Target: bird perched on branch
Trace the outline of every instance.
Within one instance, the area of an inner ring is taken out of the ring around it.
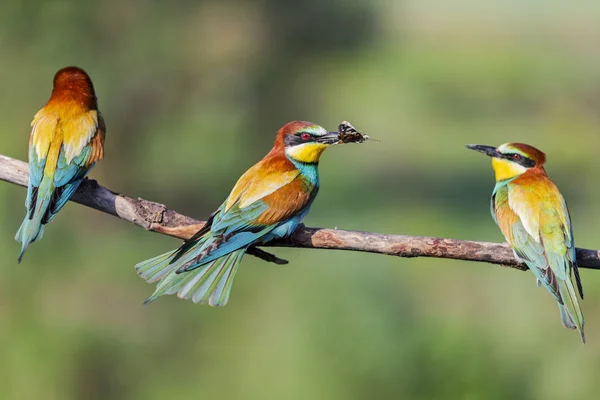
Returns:
[[[579,330],[582,340],[585,344],[584,319],[578,300],[572,277],[583,300],[583,290],[576,260],[576,255],[570,217],[565,200],[555,185],[548,177],[544,168],[545,154],[532,146],[520,143],[508,143],[495,148],[490,146],[474,145],[467,145],[468,148],[485,154],[492,157],[492,165],[495,172],[496,182],[491,201],[491,211],[494,219],[508,242],[512,247],[516,256],[526,264],[536,277],[539,285],[543,285],[557,301],[563,325],[568,328]]]
[[[98,108],[97,100],[91,79],[85,71],[76,67],[67,67],[58,71],[54,76],[53,91],[46,105],[36,113],[32,122],[29,149],[29,168],[30,172],[26,203],[27,212],[15,238],[22,246],[18,261],[20,262],[27,247],[31,243],[42,238],[45,224],[51,221],[73,194],[95,162],[103,158],[103,148],[105,133],[105,126]]]
[[[328,147],[339,142],[339,132],[329,132],[322,127],[311,122],[295,121],[287,124],[278,131],[273,148],[265,157],[242,175],[225,201],[209,219],[204,227],[177,249],[135,265],[137,273],[148,282],[159,282],[155,291],[146,303],[166,294],[176,294],[181,298],[213,306],[225,305],[228,301],[233,281],[243,256],[246,252],[255,250],[252,246],[288,236],[296,229],[308,211],[319,190],[318,162],[323,151]]]

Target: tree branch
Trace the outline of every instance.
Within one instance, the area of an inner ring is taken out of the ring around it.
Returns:
[[[430,257],[492,263],[522,270],[528,269],[516,260],[509,246],[505,244],[470,241],[430,237],[420,237],[305,227],[301,225],[290,238],[271,242],[265,246],[330,249],[367,252],[402,257]],[[139,198],[135,199],[113,192],[101,186],[95,180],[85,180],[72,198],[73,201],[112,215],[150,231],[183,239],[187,239],[204,225],[204,221],[199,221],[169,209],[164,205]],[[0,155],[0,180],[23,186],[27,186],[28,176],[28,165],[24,162]],[[577,258],[580,268],[600,269],[599,251],[595,250],[577,249]],[[259,248],[251,247],[249,253],[267,261],[283,264],[287,262]]]

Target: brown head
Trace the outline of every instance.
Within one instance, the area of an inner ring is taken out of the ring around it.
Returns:
[[[53,89],[50,101],[74,101],[82,103],[91,109],[97,109],[97,101],[93,85],[90,76],[82,69],[74,66],[70,66],[61,69],[55,74],[53,84]]]
[[[492,157],[492,163],[495,173],[497,182],[514,178],[526,172],[531,169],[543,170],[543,166],[546,160],[545,154],[536,148],[527,144],[519,143],[506,143],[495,148],[491,146],[475,145],[466,145],[470,149],[478,151]]]
[[[277,134],[274,147],[272,151],[284,153],[290,160],[305,163],[317,163],[321,154],[326,148],[339,142],[339,132],[329,132],[324,128],[311,122],[303,121],[292,121],[280,128]]]

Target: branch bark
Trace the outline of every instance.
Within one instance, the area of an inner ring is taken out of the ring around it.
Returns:
[[[528,268],[516,260],[510,247],[506,244],[417,236],[409,236],[318,228],[311,228],[300,226],[290,238],[271,242],[265,246],[289,247],[357,251],[409,258],[414,257],[430,257],[492,263],[521,270]],[[199,221],[171,210],[162,204],[138,198],[137,199],[113,192],[92,180],[85,180],[73,197],[73,201],[120,218],[150,231],[186,240],[204,225],[205,221]],[[26,187],[28,179],[28,166],[25,162],[0,155],[0,180]],[[600,254],[598,250],[577,249],[577,258],[579,266],[583,268],[600,269]],[[251,248],[249,253],[267,261],[283,264],[288,262],[258,248]]]

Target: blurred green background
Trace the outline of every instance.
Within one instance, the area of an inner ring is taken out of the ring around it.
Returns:
[[[464,149],[466,143],[496,145],[513,140],[533,144],[548,153],[548,171],[570,204],[578,247],[599,248],[600,147],[600,1],[428,0],[191,1],[105,0],[100,2],[7,0],[0,6],[1,154],[25,160],[31,116],[48,100],[54,71],[71,63],[85,68],[93,79],[107,125],[106,156],[90,175],[112,190],[160,202],[202,220],[222,202],[239,176],[270,149],[276,130],[291,119],[311,120],[333,130],[344,118],[380,142],[335,147],[324,154],[320,166],[322,189],[305,223],[309,226],[493,241],[504,240],[488,213],[493,177],[489,159]],[[17,265],[18,244],[12,239],[24,214],[25,189],[2,182],[0,217],[0,399],[153,399],[178,398],[263,399],[592,399],[600,388],[600,272],[582,270],[588,345],[582,346],[577,333],[562,328],[555,303],[530,274],[484,264],[432,259],[404,259],[339,251],[274,249],[292,263],[281,268],[247,256],[236,281],[230,302],[225,308],[202,307],[170,296],[145,307],[141,303],[154,291],[133,272],[134,263],[178,246],[180,241],[151,233],[80,205],[69,204],[46,230],[45,239],[29,248],[22,265]]]

